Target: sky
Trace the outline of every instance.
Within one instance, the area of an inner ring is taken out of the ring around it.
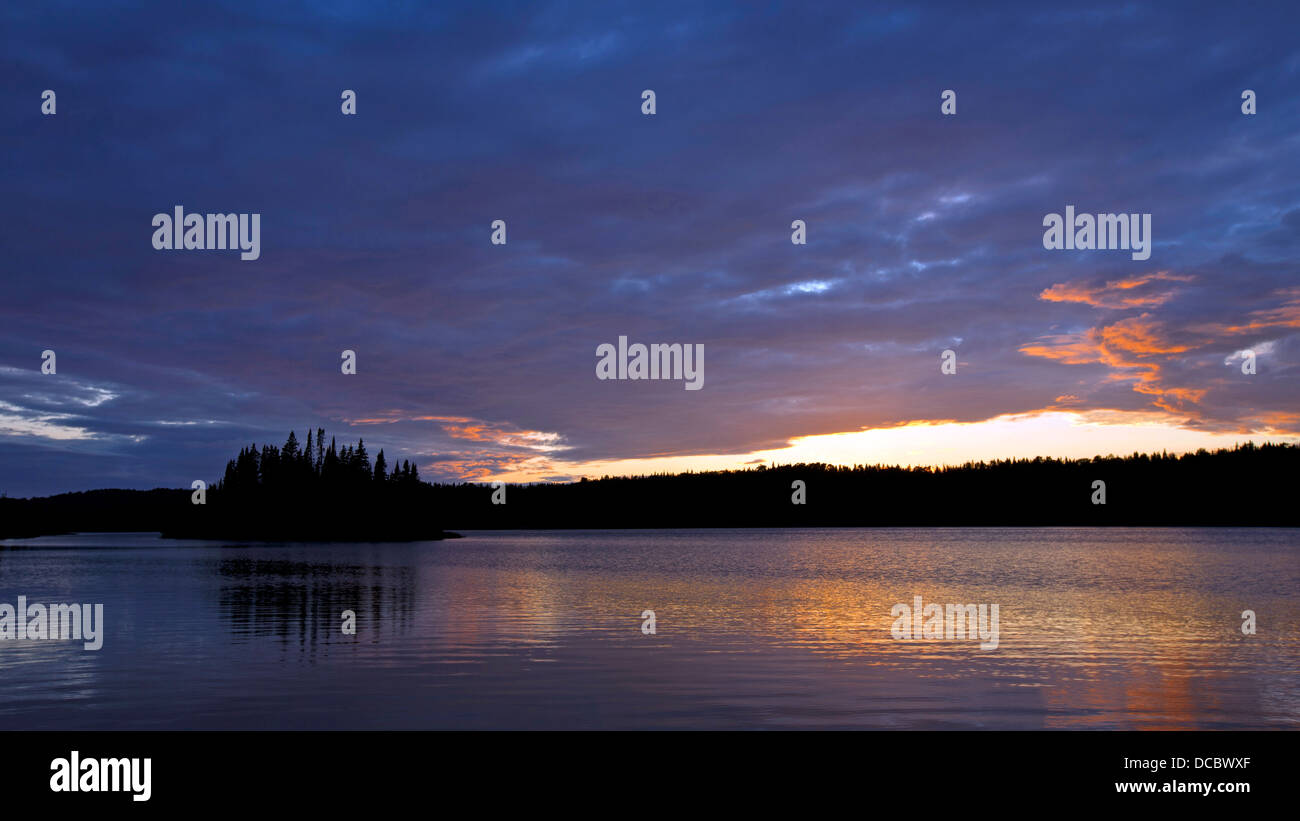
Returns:
[[[1191,450],[1248,441],[1300,441],[1300,5],[1196,3],[994,4],[446,3],[317,2],[305,3],[10,3],[0,10],[0,123],[6,167],[0,178],[0,494],[27,496],[103,487],[180,487],[217,477],[238,448],[316,429],[417,464],[425,480],[526,481],[799,462],[949,464],[975,459]],[[181,205],[187,213],[260,214],[260,258],[222,250],[155,250],[152,219]],[[704,346],[703,389],[685,391],[683,381],[597,379],[598,347],[619,340]],[[1044,249],[1045,215],[1077,212],[1151,214],[1152,252]],[[356,115],[341,112],[342,90],[356,91]],[[941,113],[942,91],[956,91],[956,115]],[[1257,114],[1242,114],[1242,90],[1255,91]],[[356,352],[356,374],[342,374],[341,351]],[[506,244],[492,244],[492,221],[506,221]],[[791,243],[793,220],[805,221],[807,244]],[[56,113],[42,114],[43,90],[56,91]],[[56,373],[41,373],[43,351],[56,352]],[[955,352],[956,373],[941,373],[943,351]],[[643,114],[643,90],[655,91],[655,114]],[[1256,373],[1242,373],[1243,351],[1255,352]]]

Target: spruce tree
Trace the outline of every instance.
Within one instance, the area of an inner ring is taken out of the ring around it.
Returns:
[[[365,448],[363,439],[359,439],[358,445],[353,454],[353,459],[354,471],[359,479],[366,481],[370,479],[372,470],[368,454]]]
[[[281,452],[284,462],[293,462],[297,457],[299,453],[299,444],[295,433],[292,430]]]

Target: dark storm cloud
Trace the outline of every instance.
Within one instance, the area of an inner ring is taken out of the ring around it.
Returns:
[[[53,5],[4,12],[4,295],[0,313],[0,488],[12,495],[99,486],[179,485],[214,476],[237,447],[317,426],[421,464],[427,475],[484,477],[524,462],[749,452],[802,436],[927,419],[968,421],[1052,407],[1175,412],[1190,425],[1216,430],[1299,429],[1295,293],[1300,217],[1297,13],[1282,3],[1270,9],[1109,4],[1087,11],[1052,12],[1035,3],[961,7],[660,4],[335,4]],[[190,211],[261,213],[262,259],[242,263],[234,252],[154,252],[150,217],[180,204]],[[1043,251],[1042,216],[1073,204],[1082,212],[1151,212],[1156,246],[1145,263],[1118,252]],[[705,390],[685,392],[677,382],[597,382],[595,348],[623,334],[633,341],[705,344]],[[1244,385],[1224,361],[1250,345],[1262,350],[1259,378]],[[958,350],[962,380],[937,381],[938,353]],[[1152,300],[1127,303],[1113,284],[1165,272],[1132,291]],[[958,90],[958,116],[938,115],[942,89]],[[508,220],[508,246],[488,244],[491,220]],[[809,245],[789,244],[790,220],[808,221]],[[358,91],[358,116],[339,114],[341,89]],[[1241,89],[1258,91],[1260,114],[1239,113]],[[58,351],[58,375],[37,374],[43,349]],[[58,115],[38,114],[42,89],[58,91]],[[341,350],[358,351],[358,375],[339,374]],[[658,92],[657,116],[640,115],[642,89]]]

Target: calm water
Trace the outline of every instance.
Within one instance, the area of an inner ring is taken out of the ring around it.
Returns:
[[[89,653],[72,641],[0,641],[0,728],[122,729],[265,728],[1300,728],[1300,530],[1052,529],[478,532],[446,542],[354,545],[239,545],[161,540],[152,534],[91,534],[5,542],[0,547],[0,602],[101,602],[106,613],[103,649]],[[980,650],[977,641],[893,640],[891,607],[916,595],[928,602],[999,604],[1001,638],[997,650]],[[1242,635],[1240,612],[1257,612],[1258,635]],[[356,635],[342,633],[340,613],[357,613]],[[641,612],[655,610],[657,634],[643,634]]]

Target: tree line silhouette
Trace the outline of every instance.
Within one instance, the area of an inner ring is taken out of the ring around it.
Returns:
[[[71,532],[161,532],[165,537],[270,541],[404,541],[439,539],[456,535],[443,532],[432,487],[420,480],[418,468],[407,459],[390,467],[382,449],[372,463],[363,440],[340,449],[333,437],[326,446],[324,429],[310,430],[303,446],[292,431],[282,447],[252,444],[241,449],[216,482],[202,490],[204,504],[194,504],[195,490],[156,489],[145,491],[115,489],[95,490],[26,499],[0,498],[0,538],[21,538]]]
[[[798,464],[724,471],[605,478],[568,483],[508,486],[505,504],[493,505],[489,487],[465,483],[435,486],[437,502],[448,512],[447,526],[455,529],[872,526],[1300,526],[1300,505],[1295,505],[1296,476],[1300,475],[1300,446],[1247,443],[1234,448],[1177,455],[1165,453],[1071,459],[1043,458],[998,460],[943,467],[853,466]],[[1096,480],[1105,483],[1105,504],[1094,504]],[[795,481],[803,482],[805,504],[794,504]]]
[[[100,490],[31,499],[0,499],[0,538],[80,531],[162,531],[166,537],[312,541],[379,541],[435,539],[450,535],[442,529],[887,526],[1300,526],[1300,507],[1294,503],[1300,446],[1284,444],[1253,445],[1176,455],[1165,453],[1071,459],[1046,458],[997,460],[946,467],[850,466],[799,464],[738,470],[602,478],[575,482],[508,485],[500,505],[501,491],[482,483],[425,483],[408,459],[390,468],[382,449],[372,463],[363,441],[341,448],[318,427],[301,446],[293,432],[283,446],[244,446],[207,493],[206,505],[191,504],[192,490]],[[1097,504],[1097,481],[1104,483],[1105,504]],[[802,483],[803,504],[795,504],[796,482]]]

